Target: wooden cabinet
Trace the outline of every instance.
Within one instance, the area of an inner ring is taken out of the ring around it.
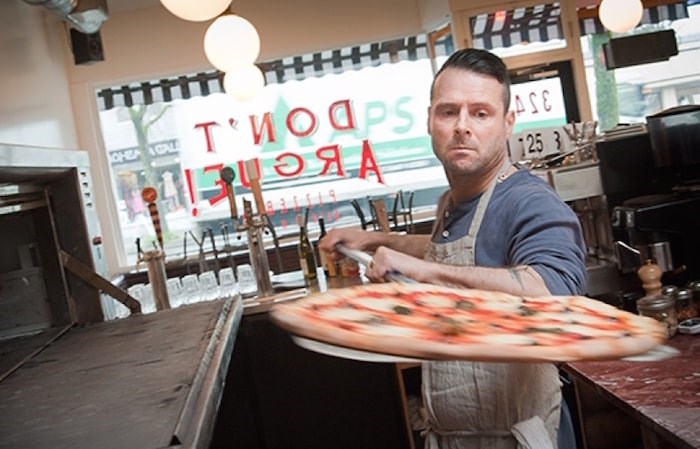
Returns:
[[[398,363],[395,365],[398,382],[401,404],[407,435],[409,449],[421,449],[424,445],[424,440],[420,433],[423,428],[422,419],[420,412],[421,404],[421,363]]]

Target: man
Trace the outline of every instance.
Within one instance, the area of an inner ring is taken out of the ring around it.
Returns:
[[[525,170],[519,170],[508,161],[507,143],[515,121],[514,111],[510,111],[510,80],[504,63],[496,56],[484,50],[466,49],[454,53],[436,74],[431,90],[428,123],[434,153],[443,165],[450,188],[440,199],[432,236],[389,234],[348,229],[331,230],[319,246],[337,259],[342,256],[334,252],[335,244],[343,242],[350,247],[375,252],[365,274],[373,281],[382,282],[388,271],[395,271],[421,282],[500,291],[521,295],[582,294],[585,287],[585,250],[579,223],[575,215],[546,183]],[[554,364],[455,362],[424,362],[422,372],[424,406],[429,425],[426,442],[427,448],[479,448],[500,449],[557,447],[561,397],[558,373]]]

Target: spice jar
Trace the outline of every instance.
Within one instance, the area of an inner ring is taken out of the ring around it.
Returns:
[[[675,299],[669,296],[663,295],[655,295],[653,296],[645,296],[637,301],[637,308],[640,315],[650,317],[665,324],[667,329],[667,336],[671,337],[676,334],[678,325],[678,319],[675,306]]]
[[[689,289],[685,288],[677,291],[676,298],[676,309],[678,321],[683,321],[687,319],[693,318],[698,316],[697,310],[693,300],[693,292]]]

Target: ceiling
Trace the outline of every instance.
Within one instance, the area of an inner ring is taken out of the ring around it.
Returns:
[[[155,6],[160,4],[160,0],[107,0],[109,10],[115,12],[133,10],[146,8]],[[581,8],[597,6],[600,0],[575,0],[577,9]]]
[[[159,0],[107,0],[108,8],[110,12],[117,12],[140,9],[151,7],[161,4]]]

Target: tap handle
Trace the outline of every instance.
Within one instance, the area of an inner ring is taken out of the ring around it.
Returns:
[[[226,166],[220,170],[220,179],[224,182],[226,190],[227,197],[229,202],[231,218],[235,224],[237,220],[238,214],[235,199],[234,190],[232,184],[235,178],[235,174],[234,170],[230,167]]]
[[[259,163],[259,159],[252,159],[245,161],[245,167],[246,173],[255,202],[258,215],[265,215],[266,212],[260,183],[258,169]]]
[[[145,187],[142,191],[142,199],[147,203],[152,222],[154,227],[157,239],[161,250],[163,250],[163,239],[161,226],[159,214],[156,202],[157,198],[157,191],[152,187]]]

